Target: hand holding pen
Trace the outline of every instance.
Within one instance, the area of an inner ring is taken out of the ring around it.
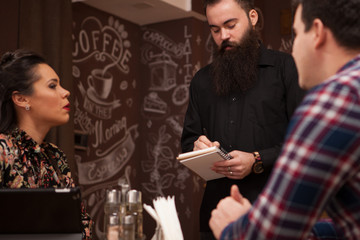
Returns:
[[[220,147],[220,146],[219,142],[215,141],[216,142],[211,142],[205,135],[201,135],[194,143],[194,147],[193,150],[199,150],[207,148],[214,146]]]
[[[203,134],[205,135],[201,135],[198,139],[194,144],[194,149],[193,149],[194,151],[197,144],[198,144],[199,147],[196,148],[196,150],[198,150],[214,146],[218,147],[222,152],[226,155],[227,159],[232,159],[233,157],[222,147],[221,147],[219,142],[217,141],[211,142],[208,137],[208,134],[206,128],[203,128]]]
[[[206,129],[204,127],[203,130],[203,135],[199,136],[199,138],[194,142],[194,146],[193,150],[199,150],[207,148],[214,146],[220,147],[220,143],[218,141],[212,142],[209,140]]]
[[[206,129],[207,128],[203,128],[203,135],[200,136],[194,143],[194,147],[193,151],[198,150],[215,146],[220,147],[220,143],[218,141],[212,142],[208,137],[208,135]]]

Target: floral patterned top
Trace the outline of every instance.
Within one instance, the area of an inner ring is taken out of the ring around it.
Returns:
[[[53,144],[44,142],[40,145],[33,140],[27,133],[17,128],[9,134],[0,134],[0,188],[54,188],[75,187],[71,174],[65,155],[58,147]],[[83,229],[83,239],[92,239],[92,232],[93,222],[90,216],[86,213],[84,205],[82,205],[82,213],[81,213]]]

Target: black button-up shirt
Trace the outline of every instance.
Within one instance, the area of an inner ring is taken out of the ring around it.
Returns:
[[[214,91],[208,65],[200,70],[194,77],[190,85],[190,99],[185,118],[181,142],[183,152],[192,151],[194,142],[200,135],[204,135],[204,129],[206,129],[208,138],[212,141],[218,141],[226,151],[238,150],[248,152],[259,151],[264,164],[265,172],[259,175],[251,174],[240,181],[224,178],[208,181],[202,203],[200,215],[201,223],[201,231],[210,231],[208,226],[211,210],[215,208],[219,200],[229,195],[231,184],[237,184],[242,194],[251,201],[255,200],[265,184],[280,151],[281,145],[291,116],[305,93],[299,88],[297,72],[294,61],[290,55],[280,52],[266,49],[261,45],[261,54],[258,66],[258,79],[253,88],[245,92],[233,92],[227,96],[217,96]]]

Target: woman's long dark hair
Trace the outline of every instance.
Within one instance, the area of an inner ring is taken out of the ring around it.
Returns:
[[[37,65],[46,62],[44,58],[33,52],[24,49],[20,49],[13,52],[8,52],[3,55],[0,60],[0,133],[7,133],[15,127],[17,123],[17,118],[12,97],[13,92],[15,91],[25,95],[31,95],[33,91],[33,84],[38,78],[35,73],[34,70]]]

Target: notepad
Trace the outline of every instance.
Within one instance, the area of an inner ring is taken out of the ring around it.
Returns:
[[[223,150],[215,146],[209,148],[183,153],[178,155],[177,160],[202,178],[207,181],[224,177],[226,177],[222,174],[217,173],[211,169],[214,163],[218,161],[227,160],[231,159],[231,156],[229,155]]]

